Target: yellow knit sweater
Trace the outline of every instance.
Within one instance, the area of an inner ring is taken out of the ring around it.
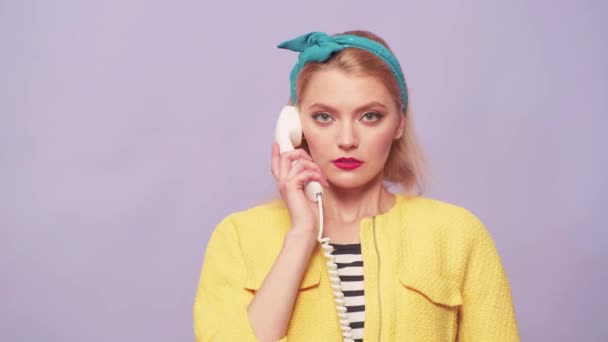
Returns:
[[[418,341],[425,342],[468,341],[481,342],[520,341],[513,307],[510,287],[494,242],[482,223],[474,214],[459,206],[424,197],[406,197],[396,194],[396,204],[387,213],[363,219],[360,226],[360,239],[364,270],[365,316],[364,341]],[[279,201],[231,214],[221,221],[212,234],[207,246],[194,305],[194,330],[197,341],[257,341],[248,320],[247,306],[272,266],[281,249],[286,232],[290,229],[290,218],[285,206]],[[324,256],[319,245],[311,258],[300,286],[286,336],[280,341],[341,341],[341,335]]]

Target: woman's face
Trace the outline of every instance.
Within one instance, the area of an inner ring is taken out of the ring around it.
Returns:
[[[402,137],[404,126],[404,118],[399,108],[382,82],[374,77],[348,74],[335,68],[314,72],[299,102],[299,107],[303,133],[308,144],[311,156],[328,178],[329,183],[336,187],[348,189],[361,187],[378,178],[381,174],[389,154],[393,140]],[[345,169],[338,166],[355,166],[356,164],[342,164],[334,162],[340,158],[354,158],[364,163],[353,169]]]

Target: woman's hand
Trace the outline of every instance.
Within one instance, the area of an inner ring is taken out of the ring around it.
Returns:
[[[307,183],[311,181],[318,181],[322,186],[327,187],[329,186],[327,179],[318,165],[313,162],[311,157],[302,149],[296,149],[291,151],[280,153],[278,142],[273,142],[272,153],[272,172],[274,177],[277,181],[281,195],[288,209],[291,218],[292,226],[292,230],[302,232],[306,234],[312,234],[315,238],[318,231],[318,204],[309,200],[304,192],[304,188]]]

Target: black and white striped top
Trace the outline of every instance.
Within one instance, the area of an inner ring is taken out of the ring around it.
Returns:
[[[345,304],[349,318],[355,342],[363,342],[364,318],[365,309],[364,298],[363,269],[363,262],[361,252],[361,245],[359,244],[331,244],[334,248],[333,254],[338,268],[338,272],[341,282],[343,293],[345,297]]]

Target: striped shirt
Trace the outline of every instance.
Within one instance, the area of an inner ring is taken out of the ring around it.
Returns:
[[[331,244],[334,248],[333,254],[338,268],[338,273],[340,278],[350,324],[355,342],[362,342],[363,338],[365,305],[364,304],[363,262],[361,252],[361,243],[355,244]]]

